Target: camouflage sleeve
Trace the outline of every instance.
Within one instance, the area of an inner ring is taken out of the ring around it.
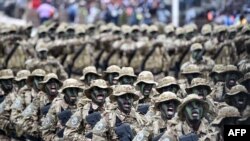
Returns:
[[[83,117],[81,115],[81,109],[78,110],[74,113],[66,124],[66,127],[64,131],[64,139],[69,139],[73,141],[86,141],[87,139],[85,138],[83,125]]]
[[[62,65],[58,62],[58,70],[57,74],[60,80],[65,80],[69,77],[68,76]]]
[[[56,103],[52,103],[52,105],[43,121],[42,122],[41,130],[42,132],[42,136],[43,140],[55,140],[56,136],[55,131],[56,133],[58,120],[57,118],[56,111],[56,106],[59,105],[55,102]]]

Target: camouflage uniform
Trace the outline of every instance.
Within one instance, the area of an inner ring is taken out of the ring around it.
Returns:
[[[173,85],[177,86],[178,88],[179,86],[179,89],[177,93],[175,94],[180,98],[184,98],[186,95],[187,94],[183,91],[182,90],[177,82],[177,81],[174,77],[170,76],[167,76],[163,78],[158,81],[158,84],[156,88],[157,91],[162,88],[167,87]]]
[[[217,82],[216,84],[212,84],[213,89],[211,93],[211,97],[216,101],[215,104],[217,103],[218,104],[217,102],[221,102],[223,97],[224,89],[224,82]],[[213,68],[212,72],[209,74],[210,78],[211,76],[212,78],[215,73],[220,74],[225,73],[225,67],[227,67],[221,64],[216,64]]]
[[[117,73],[119,76],[121,69],[121,68],[115,65],[113,65],[109,66],[106,70],[107,71],[103,71],[103,76],[104,80],[108,81],[106,80],[108,79],[107,76],[108,74]],[[112,80],[115,81],[115,80],[116,79]],[[115,83],[117,83],[116,81]]]
[[[237,60],[237,51],[235,46],[233,40],[232,41],[230,40],[225,40],[224,42],[220,43],[218,41],[216,49],[218,53],[219,52],[220,52],[216,58],[214,58],[217,65],[218,64],[227,64],[225,65],[231,64],[235,64]],[[227,30],[225,26],[216,26],[215,29],[216,32],[217,30],[217,34],[223,32],[227,32]],[[222,51],[221,49],[222,47]]]
[[[233,118],[231,117],[239,118],[240,116],[240,114],[237,108],[230,106],[226,106],[222,108],[219,111],[217,116],[211,124],[216,127],[217,127],[217,128],[216,132],[208,134],[207,136],[210,136],[217,140],[222,141],[224,141],[224,139],[221,133],[220,132],[220,126],[224,126],[222,125],[221,124],[225,118]]]
[[[16,95],[14,89],[12,89],[12,91],[8,93],[8,94],[3,91],[3,95],[0,96],[3,97],[0,104],[0,120],[1,124],[0,129],[0,140],[6,141],[10,141],[10,138],[8,136],[12,135],[12,134],[14,131],[13,123],[10,121],[11,111],[11,106],[13,102],[11,96],[12,95]],[[5,69],[0,71],[0,80],[9,79],[14,79],[14,76],[12,70],[8,69]]]
[[[94,74],[98,76],[99,77],[101,77],[101,74],[98,73],[96,67],[92,66],[87,66],[89,67],[85,67],[83,70],[83,76],[80,77],[80,80],[84,82],[85,82],[86,78],[86,75],[89,74]],[[85,83],[86,87],[87,86],[90,85]]]
[[[68,77],[66,72],[65,71],[63,67],[58,60],[57,60],[52,57],[53,58],[49,57],[47,58],[49,59],[43,60],[37,59],[26,61],[27,65],[27,69],[32,70],[39,68],[43,68],[47,73],[54,73],[58,75],[59,79],[64,80]],[[36,47],[36,51],[39,52],[44,51],[48,51],[48,49],[45,45],[45,43],[41,42],[39,42]]]
[[[206,73],[211,71],[215,63],[214,62],[214,61],[209,58],[203,56],[201,61],[198,62],[191,57],[190,59],[191,60],[187,62],[182,65],[181,68],[182,68],[191,64],[195,64],[199,66],[199,67],[202,72]],[[200,50],[204,49],[203,48],[201,44],[197,43],[196,43],[192,45],[191,48],[191,52],[192,52],[199,49]]]
[[[131,67],[122,67],[119,75],[117,78],[114,79],[117,79],[119,81],[121,78],[127,76],[134,77],[134,78],[136,81],[137,77],[134,72],[134,69]]]
[[[91,95],[90,91],[95,87],[103,88],[108,90],[108,94],[109,96],[112,92],[112,89],[109,87],[105,81],[101,79],[97,79],[92,81],[90,87],[85,90],[85,94],[87,98],[88,98],[90,102],[85,103],[87,102],[84,99],[79,101],[77,109],[75,113],[74,113],[66,124],[66,128],[64,133],[65,139],[77,141],[78,140],[87,140],[86,138],[90,139],[92,137],[85,137],[85,135],[89,134],[90,131],[91,133],[92,128],[91,124],[86,121],[86,117],[89,115],[94,113],[97,112],[101,114],[105,112],[109,106],[107,100],[106,102],[102,107],[93,102],[93,100],[91,103]]]
[[[165,102],[172,101],[172,100],[177,102],[179,105],[181,102],[179,98],[177,98],[176,94],[175,94],[171,92],[165,92],[163,93],[155,99],[154,107],[157,113],[151,117],[153,122],[152,124],[153,128],[153,134],[156,135],[161,133],[167,130],[172,128],[176,123],[177,125],[177,114],[176,112],[175,117],[170,120],[163,120],[161,116],[161,113],[159,113],[159,107],[158,107],[160,103]]]
[[[64,128],[63,124],[62,126],[58,118],[58,114],[59,114],[65,110],[70,110],[71,112],[75,112],[77,107],[75,106],[77,105],[70,105],[67,103],[66,102],[63,97],[59,97],[54,99],[48,112],[45,118],[42,122],[41,131],[42,129],[42,138],[45,140],[56,140],[60,139],[57,135],[57,133]],[[61,92],[63,93],[65,89],[70,88],[75,88],[82,89],[79,82],[75,79],[68,79],[63,82],[63,85],[59,92]]]
[[[210,124],[203,118],[202,117],[201,122],[197,131],[193,131],[195,130],[191,127],[189,125],[186,120],[186,118],[184,114],[184,109],[188,103],[192,102],[193,101],[198,101],[202,103],[204,111],[205,114],[207,110],[208,112],[208,104],[201,99],[200,98],[198,95],[194,94],[190,94],[185,98],[184,99],[182,103],[178,108],[178,116],[181,121],[172,129],[174,130],[169,130],[164,133],[165,134],[168,135],[173,135],[177,141],[181,136],[186,135],[193,132],[197,135],[198,135],[198,140],[200,140],[201,141],[207,139],[205,138],[211,139],[211,138],[206,136],[206,135],[215,131],[215,129],[208,125]],[[164,135],[163,134],[163,139],[164,137]]]
[[[128,124],[132,130],[132,132],[137,133],[144,127],[145,120],[132,108],[130,113],[126,114],[122,112],[117,108],[115,108],[102,114],[102,118],[95,126],[92,131],[93,131],[93,136],[92,140],[103,140],[101,141],[108,140],[118,140],[118,137],[115,131],[115,129],[119,127],[119,125],[124,124]],[[128,85],[117,85],[119,86],[115,87],[114,93],[110,96],[111,101],[115,101],[117,96],[121,96],[125,94],[133,94],[134,98],[134,102],[140,98],[134,93],[136,92],[134,88],[132,86]],[[149,134],[143,134],[142,132],[142,138],[147,136]],[[131,140],[134,138],[130,136]],[[136,136],[134,139],[136,140]]]
[[[250,60],[249,55],[245,50],[245,54],[244,52],[241,58],[240,57],[238,64],[237,65],[239,69],[242,73],[246,73],[249,72],[250,68]],[[246,49],[249,45],[250,47],[250,40],[246,40],[244,43]]]
[[[29,75],[27,79],[27,83],[24,87],[19,90],[17,98],[16,98],[14,103],[12,104],[12,108],[13,110],[11,119],[13,120],[16,125],[16,131],[18,136],[26,135],[39,137],[39,133],[37,132],[39,124],[38,122],[38,118],[37,113],[38,115],[39,101],[40,97],[44,96],[43,92],[39,92],[32,88],[32,83],[35,76],[44,77],[45,75],[45,71],[40,69],[36,69]]]

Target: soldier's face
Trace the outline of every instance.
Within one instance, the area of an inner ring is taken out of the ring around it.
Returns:
[[[192,58],[196,60],[197,61],[201,61],[203,56],[202,50],[198,49],[196,51],[195,49],[192,53]]]
[[[135,80],[134,77],[128,76],[123,76],[125,77],[121,77],[119,80],[120,84],[124,84],[133,85]]]
[[[50,80],[46,83],[45,88],[46,94],[53,96],[56,96],[58,94],[59,84],[57,80],[53,79]]]
[[[47,51],[39,51],[41,52],[37,52],[39,53],[37,54],[39,59],[44,60],[48,59],[47,58]]]
[[[137,40],[138,40],[139,36],[140,38],[140,33],[137,29],[136,31],[134,31],[131,33],[132,39]]]
[[[101,88],[97,87],[95,87],[92,89],[91,96],[92,101],[98,105],[101,105],[105,103],[105,99],[108,95],[108,90],[106,89]]]
[[[186,36],[187,40],[191,40],[194,36],[194,32],[190,32],[186,34]]]
[[[175,93],[177,93],[179,89],[180,88],[176,85],[171,85],[169,86],[168,86],[158,89],[158,92],[161,93],[169,91]]]
[[[225,40],[226,38],[226,32],[221,32],[220,34],[219,32],[218,38],[219,42],[221,42]]]
[[[66,102],[70,105],[75,105],[77,101],[78,94],[79,90],[78,88],[66,88],[64,91],[64,98]]]
[[[150,32],[150,37],[156,39],[158,35],[158,32],[156,31],[152,31],[154,32]]]
[[[129,114],[131,110],[133,102],[133,100],[134,98],[132,94],[127,94],[117,97],[117,101],[118,107],[123,113]]]
[[[246,107],[248,104],[249,96],[248,98],[247,94],[241,93],[233,96],[230,96],[226,102],[230,105],[236,107],[239,111],[243,111]]]
[[[0,80],[1,87],[4,92],[10,92],[13,88],[13,80],[11,79],[2,79],[4,80]]]
[[[234,73],[227,73],[225,79],[226,84],[227,88],[231,89],[234,85],[235,86],[238,79],[238,75]]]
[[[172,119],[175,115],[178,104],[176,101],[172,100],[168,101],[165,102],[161,103],[160,103],[159,107],[161,114],[164,120],[165,119],[169,120]]]
[[[117,84],[117,80],[113,78],[120,76],[119,75],[119,73],[111,73],[107,74],[107,78],[106,82],[107,80],[109,84],[112,85],[116,85]]]
[[[201,98],[206,99],[206,96],[209,95],[209,89],[206,87],[195,87],[192,89],[192,93],[194,93],[201,97]]]
[[[91,73],[90,73],[86,74],[86,76],[85,81],[86,79],[85,83],[88,85],[92,84],[91,83],[91,81],[95,80],[99,78],[100,78],[97,74]]]
[[[229,35],[229,39],[234,39],[236,35],[236,32],[230,32]]]
[[[202,104],[200,102],[196,101],[193,101],[189,103],[185,106],[184,112],[186,119],[187,120],[192,122],[196,122],[201,120],[203,117],[203,111],[204,113],[203,109],[204,111]]]
[[[149,84],[142,82],[138,84],[140,91],[145,97],[148,97],[150,94],[152,90],[153,86],[153,84]]]
[[[42,79],[45,77],[41,76],[35,76],[33,80],[33,88],[37,90],[39,90],[39,83],[44,80]]]
[[[26,79],[22,79],[24,80],[17,81],[16,83],[18,87],[18,89],[20,89],[26,85]]]

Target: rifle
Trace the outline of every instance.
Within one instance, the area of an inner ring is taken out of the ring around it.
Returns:
[[[180,66],[183,60],[188,53],[190,49],[190,46],[187,47],[187,48],[183,53],[180,58],[178,62],[175,63],[175,68],[174,66],[175,72],[175,77],[178,78],[178,75],[180,71]],[[184,45],[183,47],[185,47]]]
[[[149,58],[154,52],[156,48],[156,46],[153,46],[153,47],[146,55],[142,62],[141,67],[141,71],[145,70],[145,66],[147,61]]]
[[[101,50],[95,59],[95,67],[98,68],[100,67],[98,66],[101,66],[99,62],[101,58],[101,57],[105,51],[104,47],[102,50],[101,48]]]
[[[111,58],[116,52],[116,50],[112,50],[107,57],[103,62],[103,66],[105,70],[108,66],[108,63]]]

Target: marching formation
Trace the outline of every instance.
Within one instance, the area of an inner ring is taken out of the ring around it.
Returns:
[[[250,125],[250,25],[228,27],[221,25],[206,24],[199,29],[194,23],[179,28],[172,25],[127,25],[119,26],[101,23],[94,25],[71,25],[64,23],[49,22],[40,26],[35,34],[31,34],[33,25],[20,26],[10,25],[0,25],[0,133],[0,141],[7,141],[122,141],[223,141],[223,131],[224,125]]]

